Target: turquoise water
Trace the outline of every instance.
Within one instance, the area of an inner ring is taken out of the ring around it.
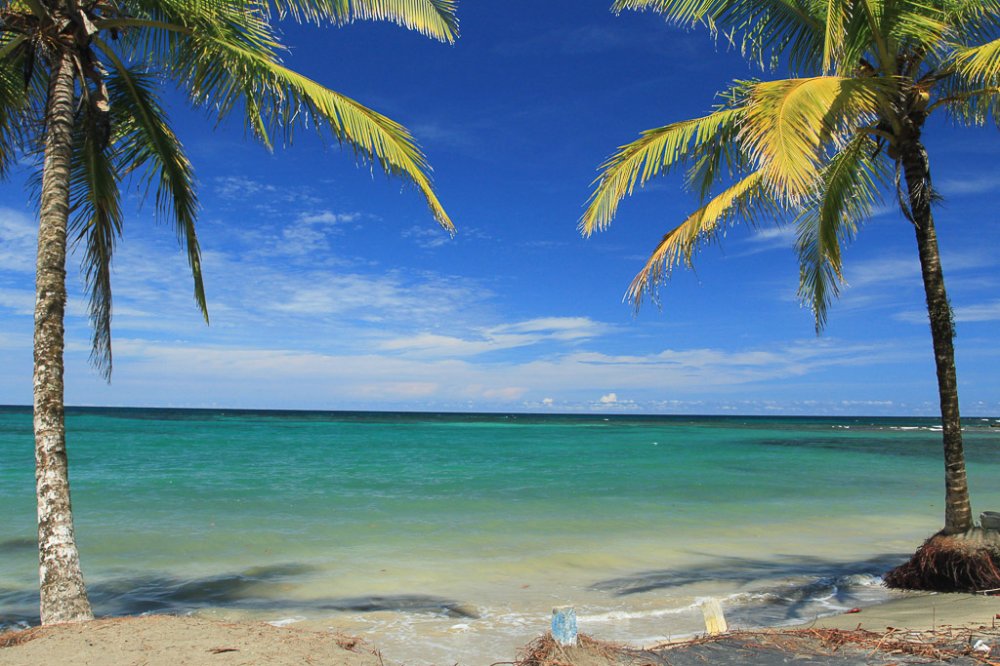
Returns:
[[[943,485],[939,435],[932,420],[393,414],[111,409],[75,409],[68,412],[70,468],[79,547],[97,613],[182,612],[335,626],[369,637],[390,658],[415,663],[485,663],[513,657],[512,649],[544,631],[552,605],[574,604],[586,633],[638,642],[699,631],[698,599],[721,596],[732,622],[748,624],[788,623],[886,599],[877,577],[941,525]],[[0,407],[0,625],[36,623],[33,461],[30,411]],[[967,422],[967,457],[976,511],[1000,508],[1000,430],[977,418]]]

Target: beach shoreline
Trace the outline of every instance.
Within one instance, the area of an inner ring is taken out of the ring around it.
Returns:
[[[266,622],[248,621],[227,622],[197,616],[149,615],[98,619],[88,623],[35,627],[0,635],[0,665],[15,666],[68,663],[105,666],[166,665],[300,664],[317,663],[350,666],[378,666],[395,663],[410,663],[380,652],[377,639],[372,643],[316,626],[275,626]],[[920,594],[864,608],[858,612],[822,617],[801,625],[747,630],[736,627],[739,636],[767,635],[771,632],[809,629],[886,634],[910,633],[928,636],[958,630],[996,635],[1000,614],[1000,597],[968,594]],[[477,665],[455,653],[448,663]],[[537,634],[544,634],[546,627],[537,627]],[[511,653],[506,659],[513,661],[519,656]]]

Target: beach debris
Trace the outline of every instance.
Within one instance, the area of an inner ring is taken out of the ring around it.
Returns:
[[[552,609],[551,634],[554,640],[561,646],[576,646],[578,643],[577,620],[575,609],[571,606],[559,606]]]
[[[983,641],[984,640],[979,639],[973,644],[972,648],[973,652],[980,652],[985,655],[989,655],[991,651],[991,646]]]
[[[540,637],[520,650],[515,662],[497,662],[491,666],[730,666],[796,664],[838,666],[865,664],[869,666],[996,665],[983,651],[973,649],[968,629],[954,628],[925,632],[898,630],[879,632],[812,628],[729,632],[724,635],[701,637],[640,648],[601,641],[580,633],[577,647],[562,647],[548,635]],[[990,639],[1000,635],[988,632],[984,636]]]
[[[855,607],[846,611],[845,614],[853,614],[862,612],[861,608]]]
[[[618,665],[624,663],[632,664],[636,663],[630,658],[637,651],[619,644],[598,640],[584,634],[579,634],[577,646],[562,646],[550,635],[541,636],[522,648],[513,662],[496,662],[490,666],[572,666],[585,663],[589,666]]]
[[[967,532],[959,534],[946,534],[940,533],[929,538],[907,562],[893,569],[882,578],[888,588],[929,590],[943,592],[979,592],[1000,587],[1000,531],[980,528],[973,528]]]
[[[726,633],[729,629],[720,602],[716,598],[711,598],[701,602],[701,609],[704,617],[706,628],[706,633],[711,636]]]

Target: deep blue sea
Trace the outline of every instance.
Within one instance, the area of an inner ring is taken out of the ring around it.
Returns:
[[[335,627],[370,639],[390,661],[484,664],[513,658],[513,648],[546,631],[552,606],[575,605],[581,631],[603,638],[641,643],[699,632],[703,627],[698,604],[707,596],[721,599],[730,623],[739,627],[793,623],[889,599],[878,578],[942,525],[943,467],[937,422],[925,419],[490,415],[79,408],[67,411],[68,444],[78,543],[97,614],[169,612]],[[0,627],[37,622],[33,439],[29,408],[0,408]],[[1000,509],[1000,428],[990,428],[993,418],[966,421],[967,457],[975,511]]]

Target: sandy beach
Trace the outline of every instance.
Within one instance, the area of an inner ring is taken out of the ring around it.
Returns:
[[[350,666],[373,666],[392,662],[383,659],[376,646],[332,631],[314,631],[255,622],[221,622],[202,618],[160,615],[103,619],[92,622],[31,629],[0,635],[0,664],[7,666],[35,666],[39,664],[70,664],[112,666],[225,666],[259,664],[322,664]],[[1000,598],[962,594],[930,594],[892,601],[854,613],[821,618],[803,628],[897,634],[936,632],[953,636],[958,629],[971,636],[981,634],[987,643],[995,643],[1000,619]],[[740,634],[741,648],[761,655],[762,663],[773,657],[766,647],[746,647],[748,636],[767,636],[767,631]],[[462,654],[455,654],[450,663],[467,664]],[[510,654],[508,660],[512,662],[523,655]],[[545,627],[538,627],[539,636],[545,633]],[[982,651],[975,657],[990,657]]]

